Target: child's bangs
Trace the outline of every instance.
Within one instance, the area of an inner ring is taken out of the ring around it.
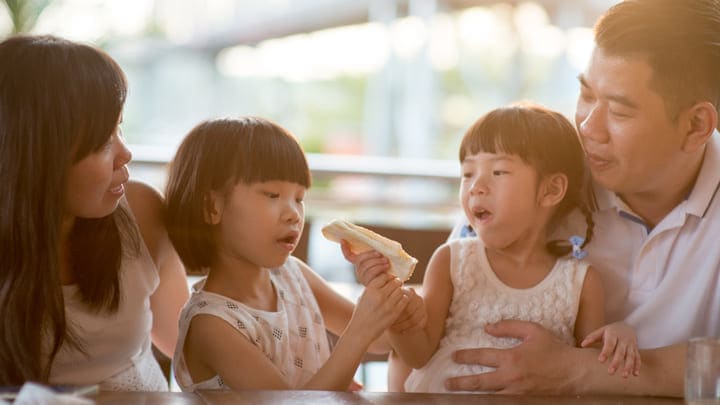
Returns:
[[[514,117],[509,110],[494,110],[475,123],[469,130],[462,142],[459,153],[460,162],[464,161],[465,157],[479,153],[490,153],[494,154],[501,153],[515,155],[528,162],[527,150],[532,150],[529,146],[530,140],[528,136],[529,131],[525,122]]]
[[[238,166],[236,170],[238,181],[248,184],[259,182],[274,181],[286,181],[301,185],[307,188],[311,187],[311,178],[309,168],[303,150],[292,135],[281,130],[281,128],[264,127],[256,128],[250,136],[250,148],[244,151],[243,158],[237,160]]]

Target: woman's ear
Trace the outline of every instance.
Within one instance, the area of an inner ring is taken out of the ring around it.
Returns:
[[[224,206],[224,200],[223,196],[219,193],[215,191],[211,191],[204,197],[204,219],[207,224],[211,225],[215,225],[219,224],[221,219]]]
[[[542,180],[539,189],[538,197],[539,201],[538,202],[541,207],[552,207],[558,205],[563,199],[566,193],[568,185],[568,180],[566,175],[562,173],[556,173],[547,176]]]
[[[679,118],[682,126],[684,124],[685,139],[682,146],[683,151],[688,152],[694,152],[703,147],[712,135],[718,124],[718,114],[714,105],[710,102],[704,101],[696,104],[682,112]]]

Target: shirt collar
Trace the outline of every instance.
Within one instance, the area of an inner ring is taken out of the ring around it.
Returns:
[[[686,201],[685,210],[686,213],[700,217],[704,216],[713,200],[718,194],[720,187],[720,134],[716,129],[705,147],[705,152],[700,170],[694,186]],[[612,209],[633,215],[633,212],[617,194],[606,189],[594,182],[593,187],[594,201],[598,211],[602,211]]]
[[[720,134],[716,129],[706,146],[702,165],[695,184],[688,198],[687,213],[700,217],[704,217],[713,200],[717,196],[720,185]]]

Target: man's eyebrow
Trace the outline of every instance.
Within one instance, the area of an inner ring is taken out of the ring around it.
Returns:
[[[604,98],[630,108],[635,109],[639,108],[638,104],[626,96],[619,94],[610,94],[608,95],[604,95]],[[587,82],[583,74],[579,74],[577,77],[582,87],[591,88],[591,87]]]

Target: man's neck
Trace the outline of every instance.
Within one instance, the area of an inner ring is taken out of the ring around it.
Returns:
[[[622,199],[634,213],[640,216],[644,221],[650,230],[652,229],[676,207],[688,197],[694,186],[700,171],[704,155],[704,151],[699,153],[686,167],[688,168],[679,176],[675,176],[673,180],[664,182],[660,187],[651,190],[628,194],[618,194]]]

